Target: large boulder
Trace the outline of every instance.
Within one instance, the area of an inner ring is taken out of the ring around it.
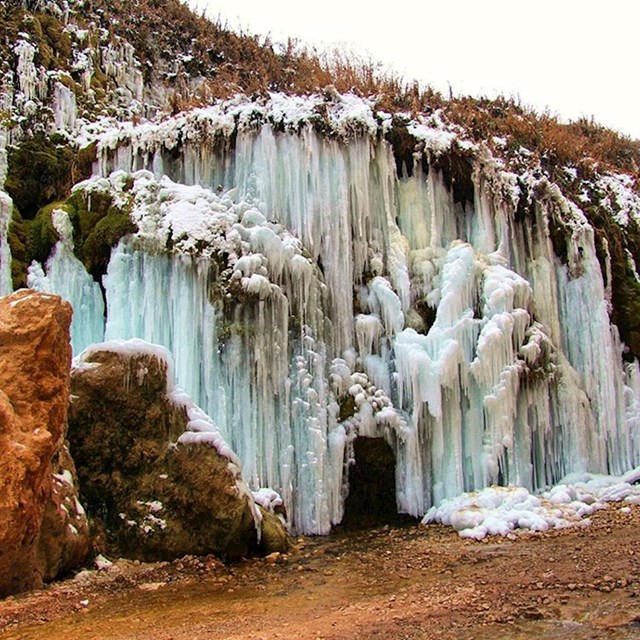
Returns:
[[[241,475],[240,464],[208,417],[179,390],[172,387],[171,360],[167,351],[136,339],[125,342],[104,343],[84,352],[72,372],[72,400],[69,422],[69,438],[79,473],[83,501],[91,518],[104,530],[104,552],[142,560],[166,560],[189,554],[197,555],[214,553],[224,558],[244,556],[257,548],[262,515]],[[287,538],[284,534],[274,550],[270,544],[264,551],[284,550]],[[280,539],[271,533],[272,519],[268,517],[269,541]]]
[[[64,442],[67,418],[71,353],[69,338],[71,307],[56,296],[22,290],[0,299],[0,596],[36,587],[77,566],[86,558],[89,548],[87,520],[77,497],[75,471]]]

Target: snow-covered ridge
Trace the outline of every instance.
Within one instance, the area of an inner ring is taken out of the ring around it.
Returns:
[[[307,126],[318,128],[326,134],[347,140],[355,135],[383,136],[391,126],[391,115],[375,109],[375,100],[362,98],[351,94],[340,94],[333,92],[328,94],[314,94],[306,96],[295,96],[271,92],[267,98],[250,99],[240,94],[228,100],[219,100],[210,106],[192,109],[171,117],[159,117],[152,121],[136,124],[108,118],[85,124],[79,128],[76,140],[80,147],[97,141],[99,155],[115,150],[120,146],[130,147],[134,152],[146,155],[153,153],[161,147],[167,150],[173,149],[182,144],[220,135],[225,138],[245,130],[254,130],[266,124],[280,130],[297,133]],[[448,149],[461,133],[459,128],[444,124],[438,113],[412,121],[406,116],[409,131],[428,150],[438,154]],[[464,148],[470,148],[471,144],[467,141]]]
[[[304,135],[304,129],[317,130],[325,137],[334,137],[346,143],[356,136],[368,136],[373,142],[386,136],[397,121],[415,139],[415,161],[423,157],[433,159],[455,148],[465,154],[474,167],[476,185],[489,192],[493,198],[504,199],[516,208],[521,199],[531,203],[531,194],[539,190],[541,184],[547,184],[566,214],[571,207],[584,220],[578,206],[564,197],[558,187],[547,178],[540,165],[529,166],[523,173],[516,173],[485,144],[471,142],[461,127],[447,122],[439,110],[428,116],[391,115],[376,108],[375,99],[365,99],[354,95],[329,92],[304,96],[271,93],[265,98],[249,99],[241,94],[227,100],[219,100],[207,107],[195,108],[170,117],[161,115],[147,121],[135,122],[105,118],[89,123],[80,121],[73,138],[80,147],[96,143],[99,159],[93,171],[105,176],[116,168],[131,171],[142,168],[152,170],[158,177],[171,171],[165,156],[169,152],[182,154],[186,163],[182,177],[188,182],[205,183],[217,188],[213,177],[203,161],[191,157],[219,143],[226,147],[238,145],[235,136],[252,135],[264,128],[295,135]],[[634,190],[632,178],[628,175],[603,173],[596,183],[584,182],[578,204],[595,204],[606,209],[609,215],[621,226],[626,227],[630,217],[640,222],[640,197]],[[571,212],[565,222],[577,216]],[[526,186],[526,193],[522,192],[521,185]]]

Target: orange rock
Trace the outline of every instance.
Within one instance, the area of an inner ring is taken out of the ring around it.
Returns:
[[[86,518],[77,500],[73,466],[64,445],[66,430],[71,352],[69,333],[71,306],[56,296],[22,290],[0,299],[0,596],[40,586],[59,572],[68,570],[87,556],[89,544]]]

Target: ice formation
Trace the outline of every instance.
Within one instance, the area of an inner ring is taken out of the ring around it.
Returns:
[[[206,412],[242,462],[245,481],[255,490],[265,486],[279,492],[295,531],[324,534],[342,518],[355,437],[384,437],[395,451],[397,509],[420,517],[441,500],[494,484],[517,484],[531,492],[554,483],[570,472],[619,473],[640,464],[640,377],[637,363],[622,366],[622,346],[608,316],[608,292],[595,252],[593,231],[580,211],[542,176],[509,174],[483,147],[472,146],[434,117],[409,123],[408,129],[421,144],[408,171],[400,172],[386,136],[391,119],[354,96],[273,97],[260,104],[237,98],[155,123],[115,124],[106,120],[81,129],[79,139],[99,143],[94,177],[76,189],[107,189],[119,202],[127,202],[139,231],[115,246],[103,283],[106,297],[106,339],[141,338],[164,346],[174,355],[176,380]],[[62,234],[43,276],[34,266],[30,282],[74,300],[82,343],[102,339],[102,308]],[[436,161],[450,153],[468,153],[472,167],[470,193],[462,198]],[[559,217],[568,236],[566,261],[556,257],[548,226]],[[536,194],[527,223],[517,216],[521,180]],[[622,217],[637,213],[636,203],[625,202]],[[616,179],[608,186],[614,195],[625,186]]]
[[[83,264],[73,253],[73,229],[67,213],[58,209],[52,212],[53,224],[60,238],[46,264],[46,275],[41,265],[35,262],[29,267],[27,283],[30,288],[60,295],[72,304],[73,314],[71,329],[71,340],[74,352],[78,353],[89,345],[102,340],[104,336],[104,304],[100,287],[86,271]]]
[[[13,207],[13,203],[10,197],[2,188],[6,179],[7,165],[7,153],[8,135],[4,128],[0,126],[0,296],[5,295],[12,292],[11,263],[11,253],[8,240],[9,226],[11,222]],[[0,90],[0,108],[4,107],[2,96],[4,96]]]
[[[12,292],[11,263],[11,253],[8,240],[8,232],[11,219],[13,205],[10,197],[4,191],[0,190],[0,296],[6,295]]]
[[[629,510],[629,504],[640,505],[640,487],[636,484],[640,478],[640,467],[620,477],[588,474],[572,474],[563,479],[555,486],[539,495],[534,495],[522,487],[500,487],[494,486],[469,494],[465,493],[431,508],[421,521],[425,524],[436,522],[452,527],[463,537],[480,540],[489,535],[509,536],[516,530],[543,531],[578,526],[587,526],[590,522],[587,516],[614,503],[622,503],[621,511]]]

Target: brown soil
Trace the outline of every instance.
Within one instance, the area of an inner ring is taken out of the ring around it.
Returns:
[[[525,534],[509,539],[492,538],[482,543],[465,541],[450,530],[435,526],[384,527],[366,531],[339,532],[327,538],[299,538],[292,553],[225,567],[215,559],[188,557],[170,564],[141,565],[120,561],[107,571],[90,571],[43,590],[0,601],[0,640],[27,639],[68,640],[110,639],[114,640],[273,639],[335,639],[342,638],[423,640],[441,638],[632,639],[640,636],[640,506],[625,514],[615,505],[594,515],[591,527],[541,534]]]

